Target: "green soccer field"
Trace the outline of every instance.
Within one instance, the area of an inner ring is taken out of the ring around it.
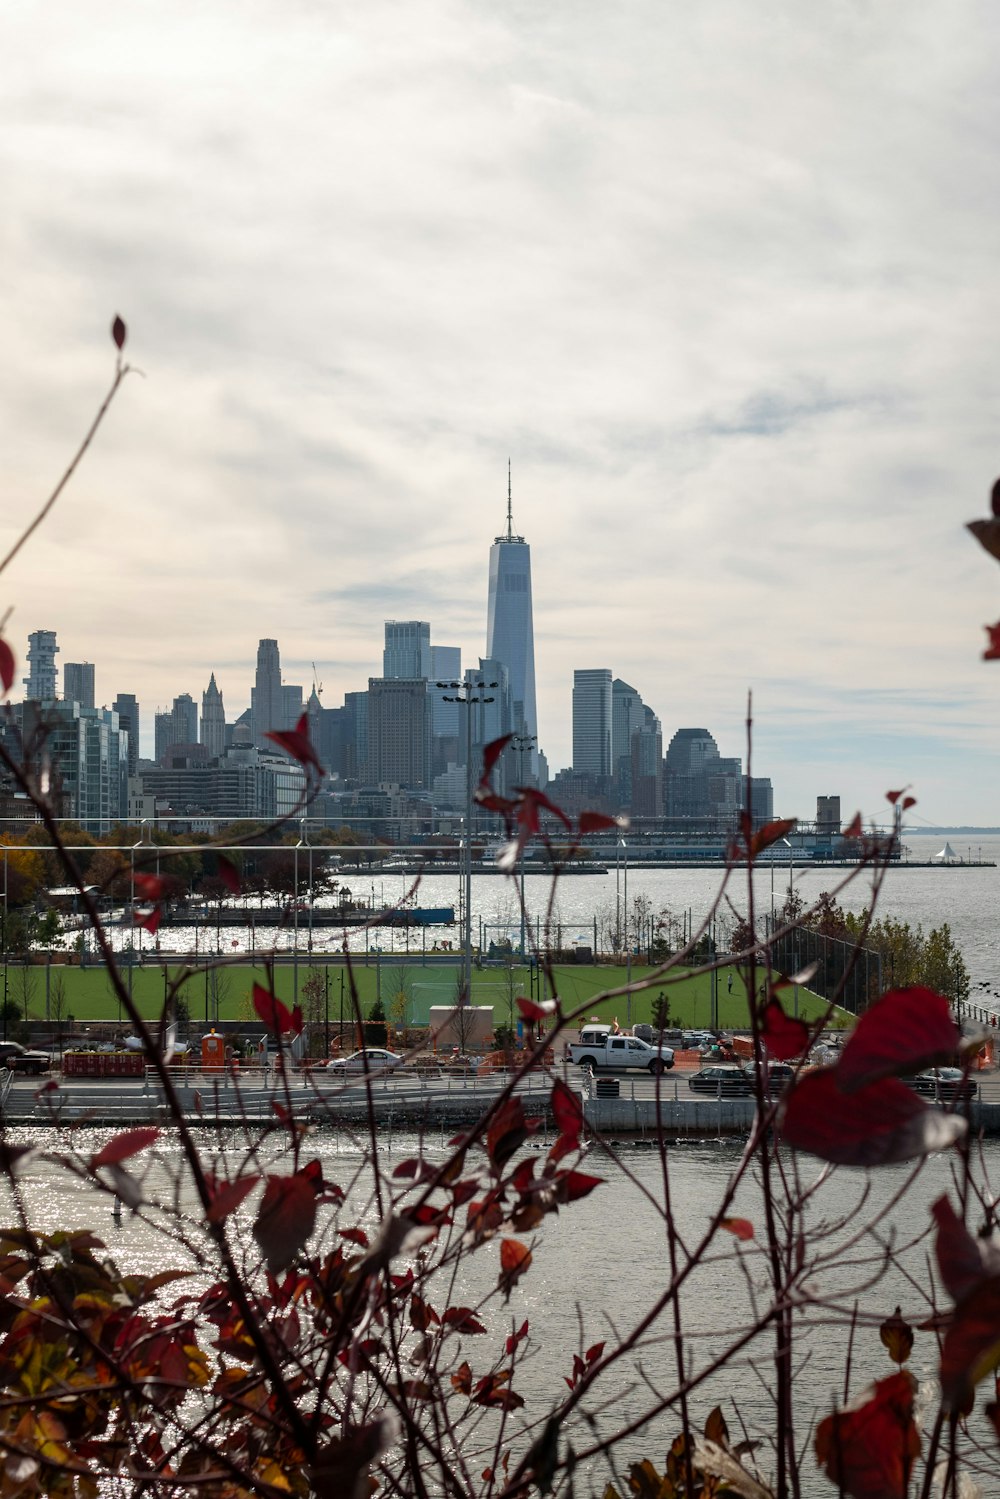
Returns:
[[[252,994],[254,982],[269,987],[286,1003],[298,1002],[333,1021],[350,1018],[352,975],[363,1012],[368,1015],[380,999],[387,1019],[418,1025],[426,1023],[431,1006],[455,1003],[462,968],[417,960],[400,963],[362,958],[349,975],[341,963],[280,962],[271,970],[242,962],[216,969],[186,969],[180,964],[126,968],[122,973],[144,1018],[159,1017],[167,989],[184,975],[182,991],[193,1029],[219,1020],[255,1021]],[[618,1020],[622,1027],[650,1019],[659,994],[667,1000],[672,1024],[686,1028],[744,1029],[749,1023],[743,976],[735,970],[717,973],[713,992],[712,975],[676,971],[639,993],[598,996],[622,988],[628,980],[625,967],[568,964],[554,969],[555,985],[565,1014],[581,1010],[581,1019]],[[7,965],[6,996],[33,1020],[56,1022],[120,1021],[123,1013],[104,967]],[[532,976],[527,968],[473,968],[471,1003],[492,1006],[496,1025],[517,1019],[516,996],[532,994]],[[809,1020],[823,1012],[824,1001],[804,988],[782,992],[785,1010]],[[534,978],[534,997],[549,998],[549,986],[544,976]],[[653,970],[633,965],[632,983],[644,980]],[[847,1024],[851,1017],[840,1010],[832,1023]]]

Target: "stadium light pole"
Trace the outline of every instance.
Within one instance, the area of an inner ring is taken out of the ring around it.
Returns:
[[[512,740],[512,746],[519,754],[519,780],[522,788],[525,784],[524,763],[525,754],[536,742],[536,737],[531,734],[516,734]],[[522,847],[520,855],[520,955],[523,964],[525,957],[525,944],[526,938],[525,921],[524,850]]]
[[[472,869],[471,842],[473,793],[472,786],[472,707],[478,704],[484,705],[493,702],[494,698],[485,694],[498,686],[498,682],[487,682],[481,679],[467,679],[464,683],[456,681],[436,682],[436,687],[447,692],[442,700],[464,706],[466,710],[466,796],[465,829],[464,886],[465,891],[463,952],[463,985],[466,1003],[471,1003],[471,963],[472,941],[471,910],[471,875]]]

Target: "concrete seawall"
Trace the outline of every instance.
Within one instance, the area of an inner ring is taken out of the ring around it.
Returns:
[[[292,1079],[287,1095],[283,1083],[224,1079],[178,1084],[177,1095],[189,1123],[230,1127],[244,1123],[258,1127],[276,1123],[275,1104],[290,1104],[294,1117],[318,1125],[368,1125],[368,1106],[364,1086],[304,1086],[298,1077]],[[156,1084],[132,1079],[65,1081],[53,1092],[39,1091],[36,1080],[19,1079],[2,1100],[2,1121],[6,1126],[34,1129],[80,1125],[123,1127],[152,1123],[169,1124],[169,1114]],[[660,1130],[668,1140],[748,1136],[756,1110],[752,1099],[673,1098],[583,1097],[584,1118],[590,1131],[612,1139],[655,1137]],[[436,1080],[407,1091],[376,1082],[372,1089],[372,1106],[379,1129],[416,1130],[468,1125],[482,1118],[500,1087],[495,1080],[471,1079],[466,1083]],[[517,1086],[527,1114],[542,1118],[542,1132],[549,1135],[554,1127],[549,1107],[551,1079],[536,1072]],[[970,1116],[973,1135],[1000,1136],[1000,1103],[973,1101]]]

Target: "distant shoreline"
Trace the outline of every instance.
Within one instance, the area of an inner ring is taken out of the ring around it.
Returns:
[[[921,836],[928,836],[939,837],[947,834],[954,835],[1000,835],[1000,827],[994,826],[975,827],[971,826],[935,826],[917,828],[905,827],[902,836],[906,838]]]

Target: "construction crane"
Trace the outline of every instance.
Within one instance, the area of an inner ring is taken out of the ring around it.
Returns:
[[[314,689],[318,698],[322,699],[323,689],[323,683],[319,682],[315,660],[312,665]]]

